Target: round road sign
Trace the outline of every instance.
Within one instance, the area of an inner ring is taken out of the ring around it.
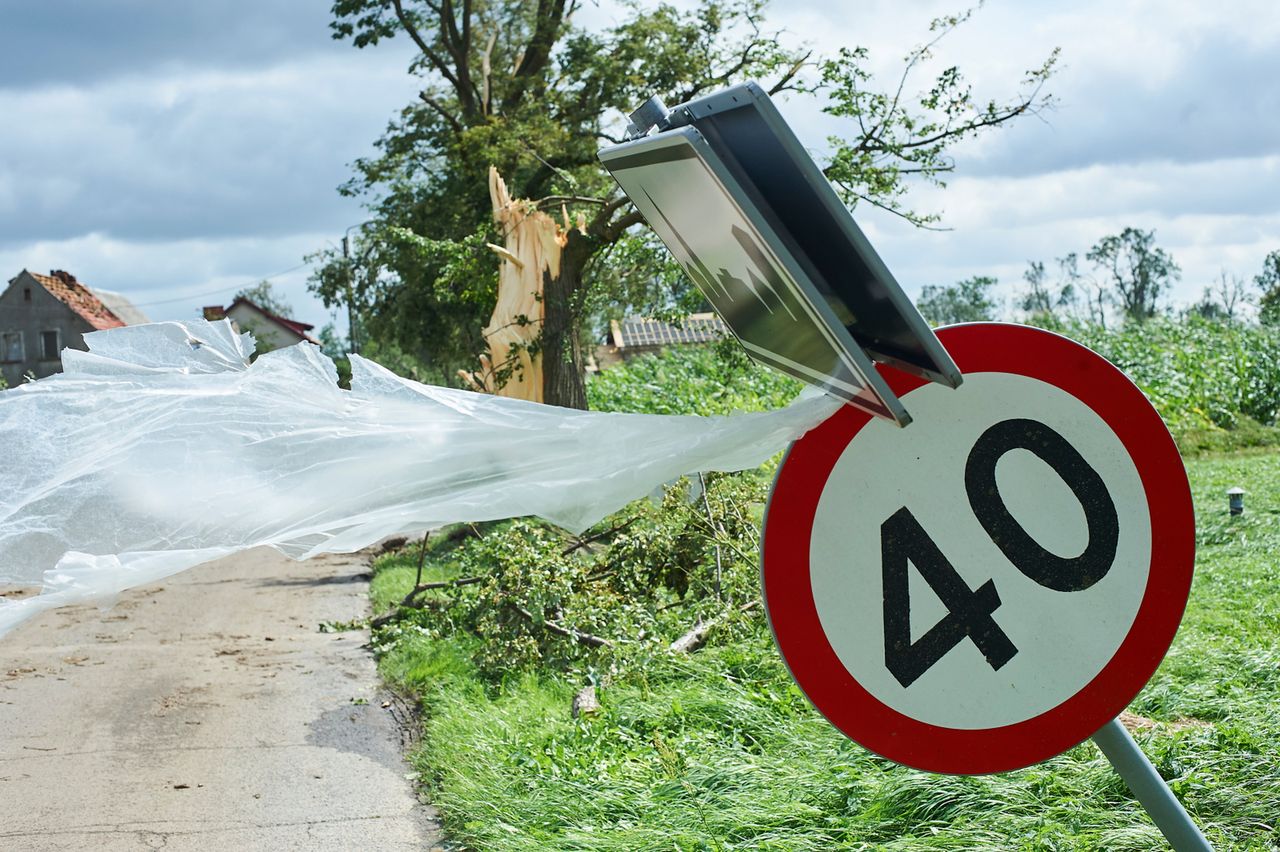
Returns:
[[[1025,326],[983,323],[944,328],[937,334],[966,377],[956,390],[888,369],[886,377],[915,419],[905,430],[847,406],[792,445],[775,481],[764,524],[763,583],[770,623],[783,656],[797,682],[816,707],[847,736],[889,759],[929,771],[975,775],[1018,768],[1049,758],[1088,738],[1123,709],[1153,674],[1177,630],[1189,592],[1194,560],[1194,516],[1185,472],[1170,434],[1141,392],[1113,365],[1084,347],[1056,334]]]

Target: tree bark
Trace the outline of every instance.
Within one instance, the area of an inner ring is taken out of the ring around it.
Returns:
[[[544,278],[543,293],[544,317],[542,335],[543,401],[549,404],[585,410],[587,406],[584,378],[584,359],[577,333],[578,319],[576,307],[579,292],[583,285],[583,270],[591,254],[591,240],[579,228],[567,229],[557,276],[548,270]]]

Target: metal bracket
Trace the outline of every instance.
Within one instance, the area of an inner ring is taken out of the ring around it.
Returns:
[[[648,134],[655,126],[660,131],[666,129],[669,110],[660,98],[653,96],[629,115],[629,122],[625,137],[629,141],[640,138]]]

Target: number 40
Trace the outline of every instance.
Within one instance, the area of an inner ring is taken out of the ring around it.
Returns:
[[[1086,590],[1109,573],[1115,558],[1119,528],[1115,504],[1099,474],[1062,435],[1040,421],[1010,418],[985,430],[971,450],[966,463],[965,488],[971,508],[991,540],[1020,572],[1043,587],[1062,593]],[[885,665],[903,687],[908,687],[966,637],[971,639],[994,671],[1002,668],[1019,650],[991,616],[1002,603],[993,580],[988,580],[975,590],[970,588],[905,505],[881,524]],[[997,487],[996,462],[1012,449],[1027,449],[1047,464],[1064,480],[1084,509],[1089,541],[1080,556],[1068,558],[1052,554],[1032,538],[1011,514]],[[908,562],[914,566],[946,608],[948,613],[915,642],[911,640]]]

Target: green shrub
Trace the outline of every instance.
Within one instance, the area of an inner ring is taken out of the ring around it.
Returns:
[[[588,402],[593,410],[635,412],[657,414],[692,414],[707,415],[730,414],[736,411],[756,411],[782,407],[792,400],[801,389],[801,383],[775,370],[761,366],[752,361],[735,340],[727,339],[715,345],[670,347],[658,353],[641,356],[595,375],[587,385]]]
[[[1148,396],[1177,437],[1242,427],[1255,433],[1254,444],[1262,440],[1256,426],[1273,427],[1280,412],[1280,329],[1215,322],[1193,316],[1179,320],[1165,318],[1127,324],[1119,329],[1103,329],[1095,325],[1073,324],[1061,328],[1062,332],[1098,352],[1121,368]],[[1274,436],[1267,435],[1266,443],[1274,443]]]

